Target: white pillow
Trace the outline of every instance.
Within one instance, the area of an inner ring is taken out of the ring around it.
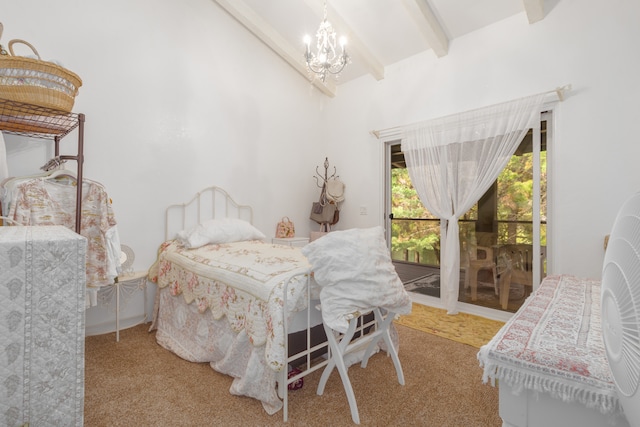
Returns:
[[[187,248],[197,248],[210,243],[213,244],[227,243],[250,240],[261,240],[267,238],[264,234],[248,222],[240,219],[232,218],[226,218],[222,219],[214,219],[206,221],[190,229],[180,231],[175,238]]]
[[[409,314],[411,310],[411,300],[393,266],[385,241],[382,226],[364,229],[353,229],[342,231],[333,231],[303,247],[302,252],[308,259],[311,265],[315,280],[321,288],[320,293],[323,320],[329,327],[340,332],[346,332],[351,314],[355,312],[365,313],[376,306],[397,314]]]

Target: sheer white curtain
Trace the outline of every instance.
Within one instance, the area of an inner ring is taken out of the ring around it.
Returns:
[[[459,290],[460,262],[460,251],[458,218],[468,211],[490,187],[507,163],[530,128],[538,129],[540,125],[540,110],[547,94],[543,93],[508,102],[403,127],[402,148],[410,178],[422,202],[431,213],[441,219],[441,298],[449,314],[456,314]]]

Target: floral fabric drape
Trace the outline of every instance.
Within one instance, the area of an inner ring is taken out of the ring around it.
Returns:
[[[546,94],[542,93],[508,102],[403,127],[402,148],[410,177],[419,197],[427,209],[441,220],[441,297],[448,314],[456,314],[459,289],[460,265],[460,249],[458,219],[474,205],[497,178],[530,128],[539,128],[540,111]]]

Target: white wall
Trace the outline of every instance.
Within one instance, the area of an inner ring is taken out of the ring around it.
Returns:
[[[108,2],[23,0],[3,3],[1,19],[5,27],[2,44],[13,38],[25,38],[37,47],[44,59],[56,58],[82,77],[84,83],[73,110],[87,114],[85,176],[103,183],[112,197],[122,241],[136,251],[135,269],[144,270],[153,262],[158,244],[162,241],[164,206],[184,201],[200,188],[214,184],[224,187],[240,202],[254,205],[256,226],[271,236],[280,217],[287,214],[295,223],[299,235],[309,234],[309,206],[319,193],[311,176],[327,155],[348,187],[338,229],[382,224],[382,143],[371,136],[369,130],[387,128],[476,108],[551,89],[570,82],[574,91],[556,110],[556,146],[551,148],[549,235],[552,271],[598,277],[603,256],[602,243],[623,200],[640,188],[636,163],[640,153],[635,127],[640,111],[640,57],[638,53],[640,3],[628,0],[546,1],[547,13],[545,20],[529,26],[523,13],[453,42],[448,55],[439,59],[429,51],[389,67],[382,82],[366,77],[340,86],[335,99],[324,97],[211,0],[116,0]],[[38,141],[7,137],[10,172],[14,175],[34,173],[51,155],[51,150]],[[86,313],[89,327],[111,319],[112,312],[93,308]],[[140,313],[141,307],[129,303],[123,317]],[[62,141],[73,148],[73,135]],[[362,205],[369,211],[365,217],[359,214]]]
[[[135,269],[149,269],[163,236],[164,208],[169,204],[185,201],[204,186],[218,185],[228,190],[238,202],[254,205],[255,224],[269,237],[274,234],[277,221],[285,214],[293,220],[300,235],[308,235],[311,224],[308,218],[311,202],[318,197],[318,190],[312,176],[327,155],[325,140],[317,136],[321,128],[319,111],[326,106],[327,99],[211,0],[126,0],[100,1],[60,0],[53,2],[38,0],[22,0],[18,2],[3,2],[1,19],[5,29],[1,42],[4,46],[12,38],[26,39],[37,48],[43,59],[58,59],[84,80],[73,111],[86,113],[85,152],[85,177],[98,181],[106,186],[116,214],[121,241],[136,252]],[[34,174],[52,155],[51,144],[6,136],[10,175]],[[87,313],[88,327],[109,320],[107,327],[113,329],[112,312],[93,307]],[[128,303],[123,318],[142,311],[142,305]],[[75,150],[75,136],[70,135],[62,141],[63,150]],[[149,298],[156,290],[150,286]]]
[[[569,83],[573,89],[566,100],[555,109],[556,134],[555,145],[549,148],[549,252],[551,273],[568,273],[586,277],[599,277],[604,254],[603,239],[609,232],[618,209],[625,199],[640,189],[638,162],[640,151],[637,123],[640,116],[640,57],[638,53],[640,2],[625,0],[602,2],[594,0],[564,1],[546,2],[547,14],[543,21],[529,26],[524,13],[454,41],[447,56],[438,59],[429,51],[387,68],[382,82],[367,76],[342,86],[324,120],[331,124],[330,154],[342,168],[348,186],[348,196],[343,209],[344,226],[358,225],[359,206],[368,205],[369,221],[383,217],[381,183],[382,143],[367,132],[443,116],[554,89]]]

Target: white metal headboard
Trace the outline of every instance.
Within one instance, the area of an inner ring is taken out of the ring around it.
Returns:
[[[165,240],[173,239],[177,232],[194,226],[200,224],[204,221],[211,219],[222,218],[237,218],[245,220],[253,224],[253,210],[251,206],[247,205],[241,205],[234,201],[224,189],[215,186],[211,186],[204,189],[195,194],[193,198],[186,203],[178,204],[174,204],[167,207],[165,213]]]

